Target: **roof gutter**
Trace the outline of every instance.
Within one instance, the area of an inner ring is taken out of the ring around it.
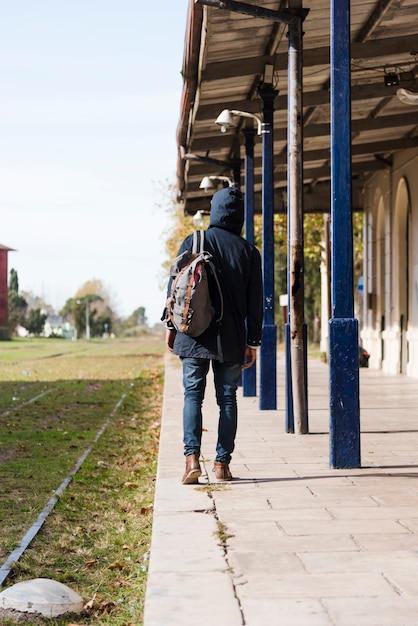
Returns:
[[[194,0],[189,0],[185,38],[182,72],[183,80],[183,86],[181,99],[180,116],[176,135],[178,151],[177,164],[177,202],[182,200],[185,183],[185,169],[186,165],[183,155],[185,146],[187,147],[190,122],[191,115],[196,97],[198,87],[199,65],[203,18],[203,7],[199,5],[195,4]]]

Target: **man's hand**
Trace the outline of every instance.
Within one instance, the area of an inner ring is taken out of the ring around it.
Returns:
[[[241,369],[244,370],[252,366],[256,360],[257,352],[257,350],[247,346],[245,349],[244,356],[244,360],[245,358],[244,364]]]
[[[173,350],[174,341],[176,336],[176,330],[174,329],[166,329],[166,344],[168,349],[172,352]]]

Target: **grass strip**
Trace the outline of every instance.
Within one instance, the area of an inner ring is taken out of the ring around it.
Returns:
[[[101,371],[101,380],[58,380],[54,392],[20,409],[13,417],[14,428],[10,428],[10,415],[6,416],[10,432],[4,426],[5,418],[0,418],[0,452],[5,449],[3,438],[9,434],[6,449],[13,452],[8,461],[2,460],[2,469],[8,468],[8,493],[1,494],[0,511],[7,509],[7,499],[13,510],[8,516],[8,520],[0,519],[1,537],[8,536],[2,552],[11,548],[19,533],[8,528],[20,514],[26,520],[26,530],[31,512],[36,516],[47,491],[48,477],[52,474],[55,480],[54,489],[60,484],[59,474],[65,474],[93,438],[106,415],[111,414],[109,408],[122,393],[127,393],[124,401],[115,413],[68,488],[62,493],[57,504],[42,529],[13,570],[13,577],[7,584],[38,577],[50,578],[69,585],[88,602],[88,610],[81,616],[74,616],[71,623],[107,626],[137,626],[142,623],[148,555],[151,537],[152,515],[162,399],[162,353],[151,354],[136,342],[136,375],[112,381],[106,372]],[[71,617],[48,619],[27,614],[24,624],[64,626]],[[43,480],[42,497],[27,487],[29,471],[36,474],[36,485]],[[129,347],[123,344],[114,359],[128,359],[130,369],[134,358]],[[15,625],[16,621],[5,615],[0,619],[3,626]],[[60,415],[52,424],[44,415]],[[26,413],[35,407],[36,411],[30,416]],[[121,363],[114,369],[121,373]],[[24,464],[19,454],[26,455]],[[51,453],[45,456],[45,447]],[[77,391],[75,403],[74,387]]]

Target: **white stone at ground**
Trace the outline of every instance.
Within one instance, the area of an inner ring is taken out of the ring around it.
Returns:
[[[6,609],[13,609],[20,612],[29,613],[38,613],[48,617],[55,617],[69,612],[74,613],[78,613],[83,609],[84,603],[83,599],[75,592],[67,586],[59,582],[48,579],[39,578],[18,583],[6,589],[0,593],[0,607]]]

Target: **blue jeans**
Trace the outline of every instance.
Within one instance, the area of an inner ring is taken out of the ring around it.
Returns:
[[[229,463],[234,447],[237,428],[237,405],[236,392],[241,373],[241,364],[219,362],[201,358],[181,357],[183,368],[184,401],[183,416],[184,453],[186,457],[193,453],[200,455],[202,432],[202,407],[206,386],[206,380],[211,362],[212,364],[217,403],[219,407],[218,436],[216,448],[216,461]]]

